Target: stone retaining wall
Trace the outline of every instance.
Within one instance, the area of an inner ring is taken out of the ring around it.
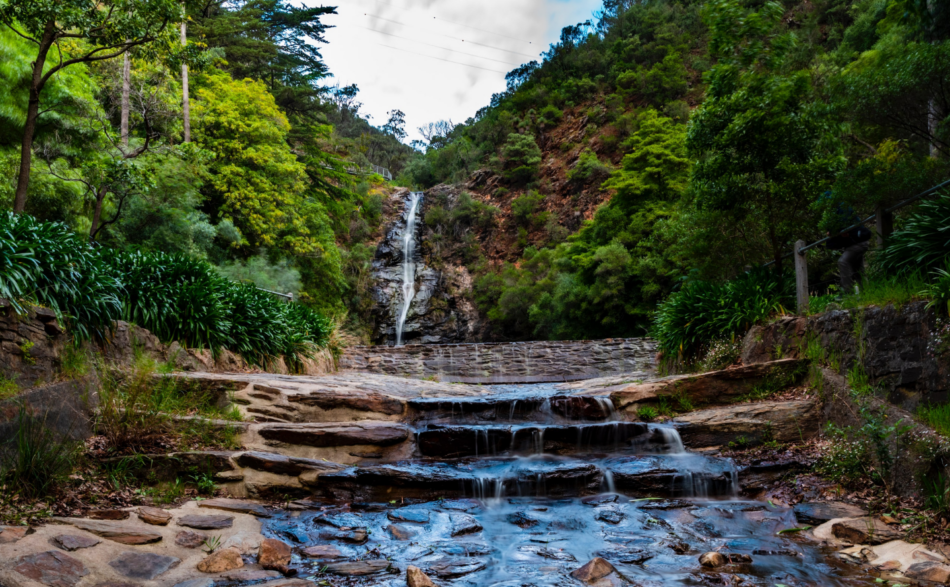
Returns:
[[[355,347],[347,348],[339,363],[340,369],[421,378],[437,377],[439,381],[484,384],[563,382],[641,371],[652,371],[656,350],[656,341],[646,338],[629,338],[586,341],[542,341],[503,343],[474,343],[470,344]]]

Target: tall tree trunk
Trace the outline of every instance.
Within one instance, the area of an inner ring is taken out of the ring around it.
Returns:
[[[90,239],[94,241],[101,219],[102,209],[105,197],[107,194],[107,188],[104,186],[100,186],[96,193],[96,200],[93,217],[90,230]]]
[[[183,102],[183,115],[184,137],[184,142],[190,142],[190,106],[189,93],[188,70],[187,64],[182,63],[182,80]],[[186,33],[186,24],[183,20],[181,24],[181,42],[184,47],[187,44]]]
[[[20,214],[25,208],[30,178],[32,147],[39,113],[40,95],[43,85],[43,71],[48,52],[54,42],[55,23],[51,21],[46,24],[40,41],[38,53],[33,65],[32,79],[30,85],[27,115],[24,127],[21,148],[21,159],[17,185],[15,192],[13,211]]]
[[[128,146],[129,138],[129,116],[130,106],[129,102],[130,96],[130,58],[128,50],[123,56],[122,90],[121,99],[121,114],[120,127],[121,139],[123,146]]]

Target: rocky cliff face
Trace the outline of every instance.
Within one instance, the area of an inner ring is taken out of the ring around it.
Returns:
[[[441,265],[437,270],[422,243],[424,224],[421,220],[427,208],[426,193],[422,199],[416,230],[415,264],[414,277],[415,291],[403,329],[403,342],[410,344],[442,344],[475,341],[479,314],[467,294],[471,288],[471,279],[465,266]],[[407,207],[403,206],[402,212],[386,227],[385,236],[378,246],[373,264],[375,286],[374,295],[375,299],[373,343],[392,345],[396,342],[396,327],[403,304],[403,264],[405,260],[403,245],[406,234]],[[408,202],[408,193],[398,193]]]

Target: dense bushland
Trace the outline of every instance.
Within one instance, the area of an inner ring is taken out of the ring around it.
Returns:
[[[291,368],[296,367],[318,347],[326,346],[333,326],[331,320],[300,304],[288,304],[250,284],[234,282],[220,275],[209,263],[174,254],[140,252],[123,253],[92,244],[60,223],[41,222],[25,214],[3,213],[0,217],[0,296],[10,300],[21,314],[33,303],[54,309],[69,327],[77,341],[107,336],[115,320],[123,319],[149,329],[164,342],[177,341],[186,346],[218,351],[225,348],[240,353],[249,361],[265,367],[270,360],[283,357]]]

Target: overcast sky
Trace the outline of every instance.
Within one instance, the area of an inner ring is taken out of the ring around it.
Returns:
[[[326,33],[328,44],[322,46],[322,52],[334,78],[328,81],[343,86],[356,83],[360,89],[358,100],[363,103],[362,113],[372,115],[370,122],[377,126],[386,123],[388,110],[399,109],[405,112],[410,140],[421,138],[416,129],[425,123],[445,119],[462,122],[488,103],[492,94],[505,89],[504,73],[536,58],[560,37],[560,28],[590,19],[603,0],[341,0],[322,4],[338,5],[338,15],[325,17],[326,24],[335,26]]]

